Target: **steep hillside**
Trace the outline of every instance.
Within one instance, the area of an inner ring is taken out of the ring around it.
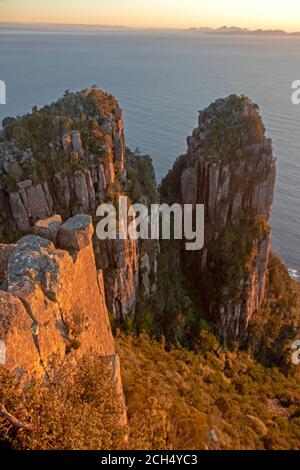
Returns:
[[[134,336],[120,336],[117,340],[118,348],[123,366],[122,373],[131,434],[129,444],[132,448],[153,449],[206,449],[219,450],[234,449],[284,450],[299,449],[300,435],[300,408],[299,371],[295,368],[296,375],[286,378],[277,368],[265,368],[250,357],[247,353],[222,351],[218,343],[207,335],[196,353],[182,348],[165,349],[165,341],[156,342],[144,334],[138,338]]]

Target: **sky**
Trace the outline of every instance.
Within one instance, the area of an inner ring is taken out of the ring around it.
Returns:
[[[207,27],[234,26],[247,27],[253,29],[259,28],[268,29],[284,29],[288,31],[300,31],[300,0],[0,0],[0,21],[21,22],[84,24],[119,25],[135,27],[152,27],[183,28],[203,26]]]

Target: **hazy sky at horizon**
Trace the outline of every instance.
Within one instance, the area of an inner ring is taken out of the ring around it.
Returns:
[[[0,21],[25,22],[43,22],[118,25],[142,27],[176,27],[183,28],[197,26],[219,27],[224,25],[231,26],[237,26],[253,28],[278,28],[290,31],[300,30],[300,0],[150,0],[30,0],[0,0]]]

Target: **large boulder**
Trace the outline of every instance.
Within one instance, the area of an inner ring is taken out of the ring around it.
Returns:
[[[61,225],[62,223],[62,219],[60,215],[55,215],[49,218],[37,221],[35,225],[33,230],[35,235],[40,236],[47,239],[52,241],[55,242]]]
[[[91,240],[94,230],[91,217],[87,215],[82,214],[78,214],[73,217],[60,226],[58,235],[59,241],[59,246],[65,249],[72,249],[79,250],[91,244]]]

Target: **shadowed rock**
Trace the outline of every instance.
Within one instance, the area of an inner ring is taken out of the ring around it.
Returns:
[[[8,268],[8,263],[9,259],[12,254],[14,250],[16,245],[10,245],[0,244],[0,277],[5,273],[7,272]]]
[[[34,234],[42,237],[52,241],[53,242],[55,242],[61,225],[62,223],[62,219],[60,215],[55,215],[47,219],[37,221],[34,227]]]
[[[220,99],[199,113],[198,126],[187,140],[188,146],[187,154],[182,156],[161,185],[170,202],[181,202],[185,204],[197,203],[205,205],[205,245],[201,251],[185,253],[184,259],[188,271],[193,278],[193,282],[198,288],[199,295],[211,317],[217,324],[220,334],[224,339],[245,338],[251,319],[264,300],[267,270],[270,250],[271,230],[268,225],[273,200],[276,170],[275,160],[272,153],[272,142],[265,137],[265,129],[258,112],[258,107],[247,98],[233,95],[225,99]]]

